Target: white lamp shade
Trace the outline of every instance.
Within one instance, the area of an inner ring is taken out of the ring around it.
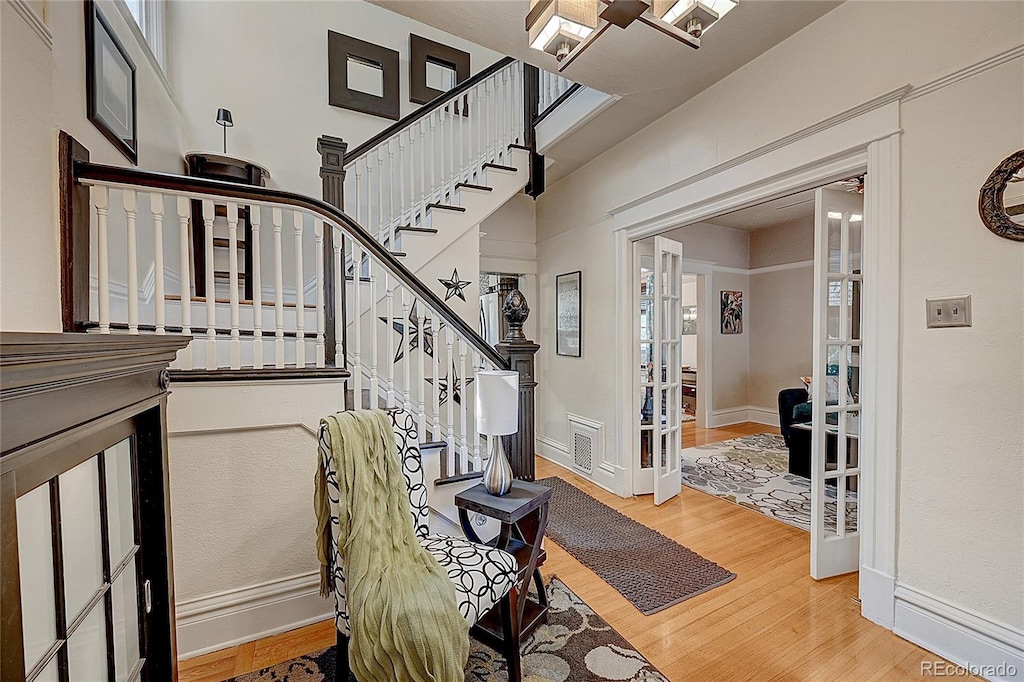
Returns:
[[[476,420],[479,433],[491,436],[514,434],[518,432],[519,373],[512,371],[495,371],[481,370],[476,373]]]

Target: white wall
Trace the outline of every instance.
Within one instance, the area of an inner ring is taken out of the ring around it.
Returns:
[[[2,3],[0,138],[4,141],[0,166],[0,312],[0,330],[60,331],[60,274],[57,199],[57,132],[65,129],[89,150],[94,162],[126,166],[129,162],[86,117],[84,12],[80,2],[33,3],[40,12],[39,18],[52,40],[52,47],[36,32],[12,4]],[[182,126],[178,109],[120,12],[110,2],[100,0],[98,5],[136,64],[139,167],[151,170],[179,172]]]
[[[750,233],[750,296],[747,318],[750,334],[748,392],[749,405],[759,409],[761,414],[777,415],[777,397],[780,390],[802,386],[798,377],[812,374],[813,326],[813,269],[814,225],[813,216],[770,227],[755,230]],[[795,266],[786,270],[778,266]]]
[[[503,56],[374,5],[356,0],[319,1],[295,0],[288,2],[198,2],[178,1],[169,3],[168,24],[174,47],[170,62],[171,78],[185,114],[190,149],[221,150],[223,130],[214,122],[218,107],[231,109],[235,126],[228,131],[228,153],[256,161],[270,169],[274,186],[319,197],[321,189],[316,139],[325,134],[344,138],[352,149],[395,121],[328,105],[327,34],[331,30],[399,51],[401,115],[409,114],[419,106],[409,102],[409,36],[410,32],[465,51],[471,54],[471,69],[476,74]]]
[[[480,257],[509,261],[509,267],[513,266],[512,260],[520,262],[519,269],[501,271],[511,273],[532,272],[537,258],[535,200],[523,192],[514,196],[480,224],[481,237],[480,244]]]
[[[1021,470],[1024,404],[1021,293],[1024,245],[993,237],[978,221],[977,188],[1001,159],[1022,146],[1022,59],[931,92],[903,105],[903,156],[900,171],[904,330],[902,350],[898,582],[923,589],[943,602],[970,609],[984,621],[1003,624],[1019,634],[1024,627],[1024,538],[1024,477]],[[1024,5],[1014,3],[945,2],[848,2],[553,186],[537,202],[537,223],[542,281],[571,261],[583,262],[605,282],[616,268],[609,212],[904,85],[924,85],[1020,45],[1024,27]],[[548,400],[537,430],[541,436],[560,437],[566,395],[577,396],[571,410],[604,417],[614,443],[620,421],[606,417],[614,412],[614,393],[606,388],[619,351],[602,341],[614,335],[612,319],[606,325],[573,368],[549,362],[539,380],[563,401]],[[965,330],[927,331],[923,328],[924,296],[974,294],[975,327]],[[549,324],[543,325],[542,346],[554,344]]]

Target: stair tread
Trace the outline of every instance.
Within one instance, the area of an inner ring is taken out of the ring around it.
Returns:
[[[403,251],[390,251],[391,255],[395,256],[396,257],[406,257],[407,253]]]
[[[511,172],[518,172],[518,169],[510,166],[493,163],[484,163],[482,168],[493,168],[493,169]]]
[[[459,212],[465,212],[467,208],[456,206],[437,203],[430,203],[427,205],[427,209],[441,209],[454,211]]]
[[[512,143],[508,145],[508,149],[518,149],[523,150],[528,152],[531,151],[530,147],[522,145],[516,143]]]
[[[460,182],[455,185],[455,189],[465,188],[483,191],[489,192],[494,191],[492,187],[481,185],[469,183],[464,183]]]
[[[426,233],[435,234],[439,231],[435,228],[428,227],[410,226],[403,226],[396,228],[396,232]]]
[[[214,278],[226,279],[230,279],[230,272],[221,270],[214,270]],[[240,280],[244,280],[245,276],[245,273],[240,272],[235,275]]]
[[[230,248],[230,239],[221,237],[214,237],[213,242],[214,247]],[[244,240],[236,240],[236,248],[241,249],[245,249],[247,246]]]

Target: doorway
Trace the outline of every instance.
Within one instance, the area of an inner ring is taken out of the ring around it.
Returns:
[[[812,533],[812,576],[819,578],[857,570],[859,545],[858,512],[860,413],[862,268],[864,175],[782,197],[702,222],[699,229],[678,228],[666,231],[665,236],[634,241],[634,275],[639,280],[634,310],[639,320],[635,339],[640,385],[633,495],[655,492],[657,505],[666,500],[666,486],[659,495],[656,486],[670,448],[664,434],[674,432],[674,361],[679,360],[679,401],[681,421],[694,420],[698,411],[697,370],[699,328],[709,331],[709,315],[697,294],[699,275],[681,273],[678,280],[679,305],[658,296],[674,289],[655,268],[661,252],[655,244],[675,243],[679,252],[696,253],[711,262],[702,293],[722,298],[714,319],[722,323],[710,333],[710,346],[738,346],[734,339],[744,332],[748,338],[738,345],[745,355],[731,367],[723,367],[724,380],[750,385],[733,412],[741,429],[756,421],[782,430],[735,438],[717,453],[681,451],[683,483],[709,494],[716,494]],[[741,260],[749,266],[717,268],[715,263],[734,254],[714,252],[715,243],[735,245],[739,234],[745,245]],[[679,352],[665,342],[665,330],[674,326],[679,315]],[[763,448],[756,465],[751,465],[750,448]]]

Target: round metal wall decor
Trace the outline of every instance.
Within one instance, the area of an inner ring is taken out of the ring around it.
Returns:
[[[979,214],[986,227],[998,236],[1017,241],[1024,241],[1024,225],[1020,225],[1011,220],[1004,206],[1003,197],[1005,188],[1018,172],[1024,169],[1024,150],[1019,150],[1002,161],[991,174],[981,188],[979,198]]]

